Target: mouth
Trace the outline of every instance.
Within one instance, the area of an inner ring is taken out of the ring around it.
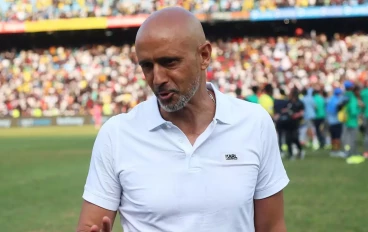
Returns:
[[[164,92],[159,92],[158,96],[160,100],[168,100],[175,94],[172,92],[168,92],[162,91]]]

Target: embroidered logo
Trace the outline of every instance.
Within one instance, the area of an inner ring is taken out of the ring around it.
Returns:
[[[226,154],[225,156],[226,160],[237,160],[238,159],[236,155],[234,154]]]

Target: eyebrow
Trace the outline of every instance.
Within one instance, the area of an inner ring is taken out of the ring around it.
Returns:
[[[139,65],[142,66],[142,65],[147,63],[150,61],[146,59],[147,60],[143,60],[139,61]]]
[[[170,60],[181,60],[184,58],[177,56],[162,56],[164,57],[160,57],[156,59],[159,62]],[[142,65],[150,62],[152,61],[148,59],[144,59],[144,60],[139,61],[139,65]]]

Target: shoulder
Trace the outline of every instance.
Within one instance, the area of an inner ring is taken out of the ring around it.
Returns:
[[[144,111],[146,110],[147,101],[145,101],[140,103],[133,108],[127,113],[121,113],[114,116],[110,118],[106,121],[101,129],[104,128],[105,130],[114,131],[120,131],[126,129],[128,124],[129,125],[139,124],[143,123],[144,119],[143,115],[145,115]]]
[[[230,96],[226,96],[227,100],[226,100],[229,104],[231,107],[233,111],[239,111],[239,113],[244,112],[244,110],[255,113],[264,113],[268,114],[267,112],[260,104],[247,101]]]
[[[267,111],[259,104],[246,101],[229,96],[225,96],[227,97],[226,104],[227,102],[229,108],[228,113],[232,115],[231,116],[235,120],[239,122],[245,123],[249,125],[251,123],[256,123],[263,119],[270,119],[271,121],[271,117]]]

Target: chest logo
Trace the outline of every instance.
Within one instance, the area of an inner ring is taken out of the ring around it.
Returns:
[[[225,156],[226,160],[237,160],[238,159],[236,155],[234,154],[226,154]]]

